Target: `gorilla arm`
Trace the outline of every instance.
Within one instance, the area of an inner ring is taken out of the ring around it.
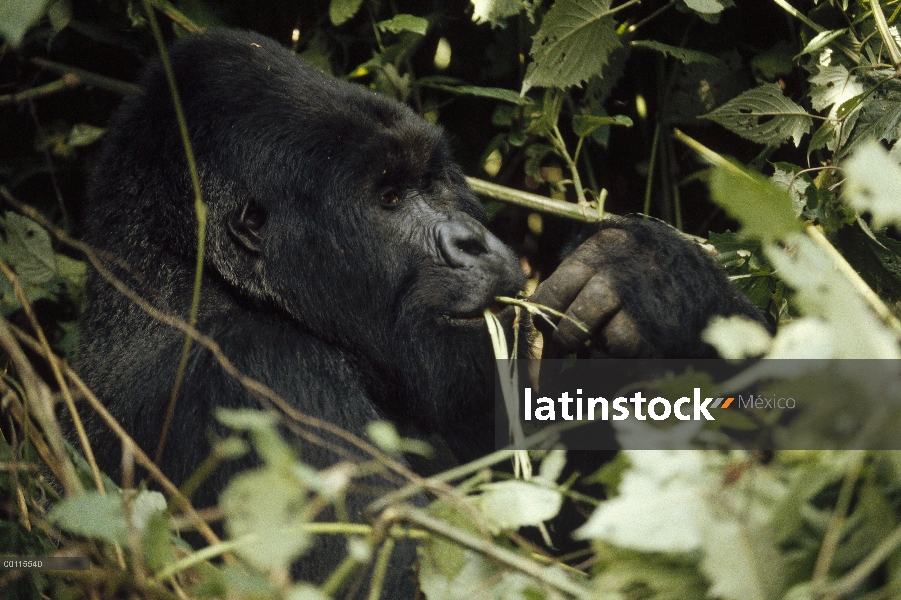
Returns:
[[[543,318],[536,319],[536,327],[545,334],[544,358],[555,358],[574,351],[593,357],[696,358],[716,357],[715,351],[701,340],[701,334],[712,316],[742,315],[768,326],[762,314],[728,279],[717,263],[698,246],[686,240],[668,226],[651,219],[613,217],[606,219],[597,231],[567,256],[556,271],[540,286],[530,300],[564,313],[568,318],[554,318],[555,329]]]

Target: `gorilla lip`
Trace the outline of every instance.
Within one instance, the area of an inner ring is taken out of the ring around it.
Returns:
[[[513,306],[494,301],[488,305],[470,312],[459,314],[450,314],[445,316],[444,320],[455,323],[462,324],[476,324],[484,321],[484,310],[488,310],[494,315],[499,317],[507,309]]]

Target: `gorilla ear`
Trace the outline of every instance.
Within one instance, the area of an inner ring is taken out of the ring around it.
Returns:
[[[227,225],[228,232],[234,242],[252,254],[259,254],[262,237],[260,232],[266,220],[266,214],[263,208],[249,201],[234,212],[229,218]]]

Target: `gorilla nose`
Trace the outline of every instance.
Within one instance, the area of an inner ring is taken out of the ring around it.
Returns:
[[[487,230],[478,222],[474,220],[471,222],[455,219],[442,222],[438,227],[438,244],[440,252],[448,265],[454,268],[467,268],[476,265],[480,257],[489,252],[488,243],[486,238]]]

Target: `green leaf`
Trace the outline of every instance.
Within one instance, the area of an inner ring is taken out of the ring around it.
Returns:
[[[81,123],[73,126],[69,133],[67,141],[69,146],[78,147],[87,146],[95,142],[105,133],[105,129],[97,127],[84,123]]]
[[[504,19],[517,15],[522,10],[528,6],[531,6],[534,2],[519,0],[470,0],[473,7],[473,11],[472,20],[478,24],[491,23],[492,27],[498,26],[502,26]]]
[[[705,466],[706,454],[690,451],[650,451],[625,451],[633,466],[625,475],[619,487],[620,495],[601,503],[585,524],[574,532],[573,537],[577,539],[603,540],[621,547],[648,552],[691,552],[701,549],[703,528],[710,515],[704,501],[703,487],[706,482],[712,483],[714,476]]]
[[[832,30],[823,31],[818,34],[812,39],[808,43],[800,53],[794,57],[794,61],[805,55],[814,53],[829,45],[834,40],[848,31],[848,28]]]
[[[809,176],[805,173],[801,173],[802,169],[790,163],[781,162],[774,165],[775,169],[771,179],[777,186],[788,191],[794,208],[796,217],[801,215],[804,209],[808,207],[808,190],[813,184]]]
[[[50,511],[50,519],[63,529],[78,535],[124,544],[127,540],[127,528],[122,496],[117,493],[104,496],[96,491],[90,491],[81,495],[65,498]],[[134,495],[131,501],[131,515],[132,523],[139,532],[143,532],[151,518],[166,509],[165,498],[158,492],[143,491]]]
[[[720,59],[715,56],[703,52],[691,50],[654,41],[646,40],[637,40],[631,42],[631,47],[644,48],[663,53],[664,55],[671,56],[686,64],[697,62],[712,64],[720,62]]]
[[[125,543],[127,538],[127,528],[120,496],[116,494],[111,494],[104,496],[94,490],[81,495],[69,497],[63,500],[52,509],[49,516],[50,520],[66,531],[89,538],[95,538],[118,543]]]
[[[250,432],[256,451],[269,466],[288,467],[296,461],[296,457],[292,447],[287,444],[276,429],[278,418],[272,413],[247,409],[231,409],[217,408],[215,412],[216,417],[219,421],[227,426],[237,430],[245,430]]]
[[[683,0],[686,6],[692,10],[701,14],[716,14],[722,12],[725,7],[723,3],[718,0]]]
[[[70,23],[72,19],[72,8],[70,0],[57,0],[51,4],[47,10],[47,14],[51,24],[54,33],[58,33]]]
[[[795,235],[788,239],[790,245],[788,250],[774,244],[765,248],[767,257],[782,279],[795,290],[794,303],[807,317],[795,320],[779,330],[769,357],[812,358],[901,358],[896,337],[871,309],[848,279],[836,269],[833,259],[807,236]]]
[[[769,347],[772,340],[770,335],[761,324],[742,316],[732,316],[728,317],[714,316],[702,333],[702,340],[713,346],[721,357],[728,360],[736,360],[763,355]]]
[[[243,558],[258,569],[269,571],[278,568],[288,568],[293,560],[305,552],[312,545],[313,539],[307,530],[306,489],[297,479],[279,469],[267,468],[244,472],[233,479],[220,497],[220,504],[227,518],[226,525],[232,539],[243,539],[237,550]]]
[[[871,213],[873,225],[877,228],[889,224],[901,225],[901,197],[898,192],[901,188],[901,168],[877,142],[871,141],[861,145],[847,160],[842,163],[846,176],[843,194],[850,205],[858,211]]]
[[[539,30],[533,38],[533,44],[530,52],[534,62],[529,65],[523,83],[521,94],[525,94],[531,87],[551,87],[566,88],[600,75],[612,52],[622,45],[616,33],[614,20],[608,14],[612,0],[558,0],[545,15]]]
[[[578,136],[583,137],[589,135],[596,129],[603,126],[618,125],[629,127],[633,125],[632,119],[624,115],[618,115],[611,117],[588,115],[574,115],[572,121],[573,132]]]
[[[515,91],[502,88],[466,85],[460,80],[454,78],[439,76],[421,78],[415,82],[417,86],[441,90],[456,94],[469,95],[480,97],[490,98],[514,104],[526,104],[531,102],[531,99],[521,96]]]
[[[768,83],[742,94],[702,117],[715,121],[735,133],[752,141],[769,145],[778,145],[791,138],[797,147],[800,143],[801,137],[809,131],[813,121],[804,109],[785,97],[779,85],[774,83]]]
[[[493,524],[500,529],[516,530],[523,526],[535,526],[556,516],[562,506],[562,494],[557,490],[520,480],[511,480],[486,484],[481,487],[483,493],[477,497],[477,502]]]
[[[401,32],[406,31],[422,35],[426,34],[429,24],[427,19],[408,14],[399,14],[388,20],[382,21],[377,24],[381,31],[389,31],[396,34]]]
[[[366,430],[368,437],[372,440],[375,445],[389,454],[398,454],[401,450],[401,439],[396,429],[392,423],[385,421],[376,421],[368,423]]]
[[[361,6],[363,0],[331,0],[329,7],[329,16],[333,25],[337,26],[342,24],[350,19],[357,13]]]
[[[9,252],[9,259],[23,283],[38,285],[45,284],[52,280],[57,274],[57,268],[51,240],[49,234],[34,221],[16,213],[10,212],[6,214],[6,224]]]
[[[782,239],[791,233],[801,231],[801,224],[795,217],[795,213],[789,193],[761,175],[746,170],[742,167],[731,164],[714,168],[710,183],[710,187],[712,200],[724,208],[735,218],[742,223],[742,235],[767,241]]]
[[[848,69],[842,65],[833,66],[818,66],[818,73],[809,78],[811,105],[817,110],[823,110],[837,105],[841,108],[849,100],[859,96],[864,92],[863,86],[853,74],[849,73]],[[850,110],[836,108],[836,116],[840,118],[846,115]],[[858,105],[858,100],[852,108]]]
[[[0,34],[12,47],[18,47],[27,31],[39,20],[44,13],[48,0],[0,0]]]
[[[873,140],[893,142],[899,138],[899,124],[901,124],[901,91],[891,90],[882,97],[868,99],[862,102],[856,98],[846,101],[852,104],[856,102],[861,104],[859,115],[850,140],[838,153],[842,157],[854,152],[860,144]],[[839,110],[843,110],[844,104]]]

